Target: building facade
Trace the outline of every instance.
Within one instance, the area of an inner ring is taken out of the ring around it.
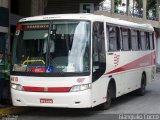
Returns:
[[[8,38],[9,28],[9,21],[8,23],[9,19],[9,4],[8,0],[0,0],[0,51],[5,52],[5,49],[9,47],[7,45],[6,47],[8,40],[9,42]]]
[[[47,14],[53,14],[74,13],[81,13],[79,12],[89,13],[100,14],[125,20],[133,22],[142,23],[147,23],[152,24],[152,25],[155,29],[156,33],[157,57],[157,63],[160,64],[160,16],[160,10],[159,8],[160,4],[160,0],[155,0],[157,1],[156,8],[158,12],[156,12],[156,13],[158,17],[154,17],[154,18],[159,20],[147,20],[146,9],[147,11],[147,1],[149,0],[141,0],[142,4],[141,9],[143,14],[138,14],[139,13],[132,14],[134,10],[136,10],[134,6],[136,6],[134,2],[132,1],[126,0],[122,0],[122,2],[119,6],[124,8],[124,5],[126,6],[124,14],[121,13],[123,12],[119,12],[120,14],[115,13],[116,9],[114,0],[66,0],[15,0],[0,0],[0,47],[0,51],[5,51],[5,48],[10,49],[12,45],[14,33],[15,31],[17,22],[20,18],[32,16]],[[103,3],[107,4],[104,6],[101,4]],[[136,17],[139,15],[140,17],[141,18]],[[148,17],[152,19],[153,19],[153,17]],[[132,10],[132,12],[129,11]],[[125,4],[123,5],[124,2]]]

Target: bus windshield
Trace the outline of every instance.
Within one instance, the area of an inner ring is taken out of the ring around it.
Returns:
[[[86,21],[72,20],[55,20],[57,21],[39,22],[30,22],[18,23],[15,35],[12,57],[12,64],[13,66],[12,71],[21,72],[52,73],[73,72],[80,73],[85,72],[89,72],[90,58],[90,46],[89,48],[91,32],[90,31],[90,22]]]

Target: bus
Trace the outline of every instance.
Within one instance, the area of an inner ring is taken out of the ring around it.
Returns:
[[[82,14],[61,14],[37,16],[20,19],[17,25],[13,44],[11,76],[10,80],[11,82],[11,91],[12,101],[14,106],[30,106],[49,107],[72,108],[91,108],[98,106],[103,109],[108,109],[110,106],[113,99],[128,93],[134,91],[139,95],[144,95],[146,87],[146,85],[155,79],[155,66],[156,58],[154,36],[154,30],[152,26],[148,24],[139,24],[105,16],[99,15],[80,13]]]

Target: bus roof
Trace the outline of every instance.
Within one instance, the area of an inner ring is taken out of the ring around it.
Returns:
[[[134,28],[139,30],[139,29],[147,31],[154,31],[153,27],[149,24],[140,24],[136,23],[123,20],[121,20],[117,18],[113,18],[101,15],[96,15],[88,13],[79,13],[75,14],[60,14],[46,15],[38,16],[23,18],[18,21],[21,22],[33,21],[44,20],[60,20],[58,19],[62,20],[65,19],[78,20],[82,20],[97,21],[102,21],[107,23],[112,24],[119,26],[122,26],[130,28]]]

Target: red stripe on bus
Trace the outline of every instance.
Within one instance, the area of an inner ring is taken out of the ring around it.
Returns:
[[[153,58],[154,53],[153,53],[146,55],[142,57],[127,64],[113,70],[106,73],[104,74],[111,74],[115,73],[129,70],[134,69],[141,68],[139,67],[144,67],[152,65],[154,65]]]
[[[71,88],[72,87],[35,87],[27,86],[23,86],[24,91],[35,92],[69,92]]]
[[[69,92],[71,88],[72,87],[51,87],[53,88],[48,88],[48,91],[51,92]]]
[[[37,92],[44,91],[44,88],[42,87],[35,87],[23,86],[24,91],[30,91]]]

